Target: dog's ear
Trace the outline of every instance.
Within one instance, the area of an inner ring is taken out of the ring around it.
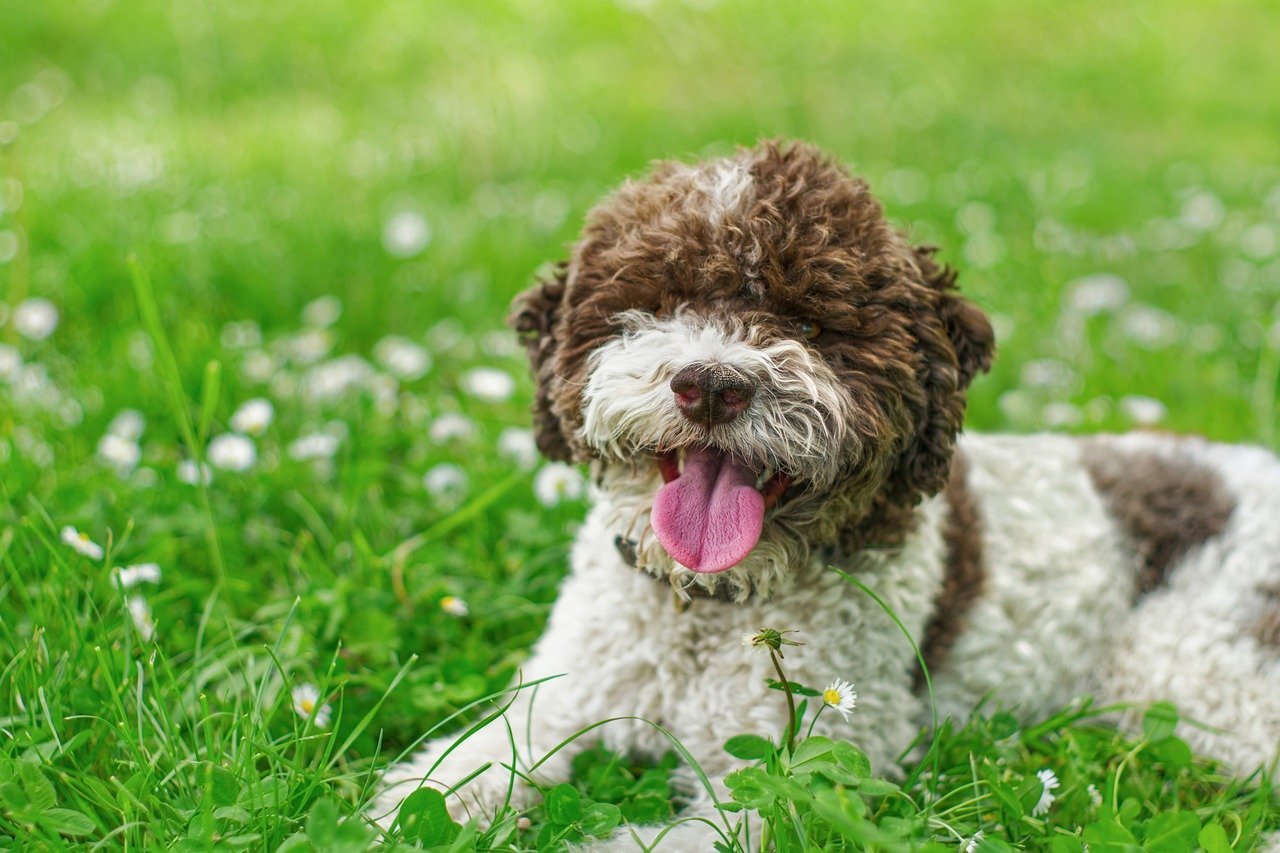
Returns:
[[[906,449],[898,470],[898,482],[911,493],[929,495],[938,492],[947,482],[956,436],[962,426],[966,403],[966,391],[975,376],[989,369],[994,352],[994,334],[987,316],[974,304],[960,295],[955,286],[956,272],[935,262],[933,246],[914,249],[916,263],[931,294],[931,306],[917,321],[917,333],[923,352],[924,413],[918,424],[914,442]]]
[[[557,327],[563,303],[569,264],[562,262],[556,266],[536,284],[518,295],[513,302],[508,323],[521,337],[525,344],[536,385],[536,392],[533,410],[533,426],[537,446],[546,457],[560,461],[569,461],[571,453],[559,419],[553,412],[552,397],[558,380],[555,374],[555,357],[558,346]]]

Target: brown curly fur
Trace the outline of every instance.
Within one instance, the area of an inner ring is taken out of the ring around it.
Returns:
[[[890,226],[868,186],[810,144],[769,141],[740,154],[749,158],[752,192],[749,203],[713,223],[697,200],[693,170],[677,163],[658,163],[647,179],[629,181],[593,209],[569,262],[516,300],[511,323],[525,336],[538,390],[533,413],[539,448],[552,459],[587,461],[593,454],[579,437],[588,355],[620,332],[615,316],[631,308],[666,317],[685,307],[740,317],[765,341],[785,337],[800,339],[799,321],[820,323],[821,335],[806,343],[822,356],[845,385],[860,416],[853,426],[864,452],[842,472],[844,480],[823,497],[821,542],[839,541],[845,549],[898,543],[913,515],[909,508],[945,486],[970,380],[989,367],[995,341],[985,314],[956,293],[954,272],[934,261],[932,247],[913,248]],[[847,508],[838,520],[829,510]]]

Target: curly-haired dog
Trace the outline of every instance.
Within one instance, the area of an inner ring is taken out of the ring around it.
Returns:
[[[861,744],[883,771],[910,742],[927,715],[911,648],[883,610],[829,568],[839,566],[879,593],[915,637],[929,665],[942,712],[963,716],[984,700],[1031,715],[1088,692],[1108,701],[1174,700],[1186,715],[1216,727],[1182,732],[1194,745],[1247,771],[1273,759],[1280,734],[1280,461],[1263,450],[1153,434],[1081,439],[1056,436],[958,436],[969,383],[990,365],[994,337],[985,315],[955,290],[953,273],[890,226],[867,186],[807,144],[766,144],[699,165],[660,164],[647,179],[627,182],[593,211],[569,261],[516,301],[513,324],[525,336],[537,383],[535,417],[538,445],[548,457],[591,464],[594,504],[573,548],[572,569],[523,677],[565,676],[520,695],[508,713],[513,730],[493,724],[446,755],[447,737],[391,771],[376,811],[389,821],[399,800],[424,782],[446,787],[493,763],[452,798],[456,813],[484,814],[507,798],[511,763],[527,767],[582,727],[613,716],[641,717],[674,733],[714,780],[732,767],[722,744],[742,731],[776,735],[785,726],[785,705],[765,687],[768,656],[743,650],[740,637],[763,626],[800,629],[807,646],[788,658],[793,679],[813,685],[850,677],[862,691],[852,719],[823,714],[817,729]],[[597,730],[610,747],[634,753],[663,753],[670,745],[654,726],[626,719]],[[704,825],[667,836],[674,846],[707,850]],[[571,747],[541,765],[536,775],[556,781],[568,772]],[[531,790],[517,782],[512,802],[528,805]],[[692,811],[714,815],[696,789]]]

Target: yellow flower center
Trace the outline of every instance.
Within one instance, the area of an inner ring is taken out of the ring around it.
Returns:
[[[313,701],[308,699],[302,699],[300,702],[300,706],[306,714],[310,715],[314,709],[315,706]]]
[[[822,697],[825,704],[832,706],[836,706],[840,704],[841,699],[841,695],[839,691],[832,689],[824,692]]]
[[[446,596],[441,599],[441,607],[447,609],[455,606],[456,598],[452,596]]]
[[[89,542],[90,538],[88,534],[82,531],[79,535],[79,539],[83,542]]]

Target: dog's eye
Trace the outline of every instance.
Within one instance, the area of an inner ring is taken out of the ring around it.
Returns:
[[[822,327],[816,323],[809,321],[801,321],[797,327],[800,335],[807,340],[814,340],[822,334]]]

